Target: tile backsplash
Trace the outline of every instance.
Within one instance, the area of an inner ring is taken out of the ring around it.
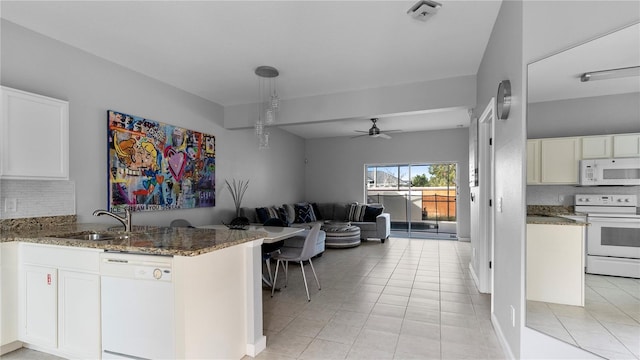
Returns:
[[[592,194],[623,195],[636,194],[640,199],[640,186],[581,186],[559,185],[529,185],[527,188],[527,194],[526,201],[527,205],[561,205],[565,206],[574,205],[574,200],[575,194]]]
[[[4,179],[0,181],[0,219],[12,219],[53,216],[76,215],[75,182],[71,181],[49,180],[8,180]],[[15,199],[15,211],[11,208]]]

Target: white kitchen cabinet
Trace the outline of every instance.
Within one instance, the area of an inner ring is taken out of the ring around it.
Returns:
[[[4,243],[0,243],[0,250],[1,260],[0,264],[2,289],[0,293],[1,297],[0,320],[1,324],[0,331],[0,336],[2,351],[10,351],[18,348],[22,344],[8,345],[18,341],[18,243],[14,242],[8,242]]]
[[[0,124],[0,178],[11,179],[69,179],[69,102],[1,86],[2,100],[2,112]]]
[[[613,157],[640,157],[640,134],[626,134],[622,135],[613,135]]]
[[[22,273],[22,297],[20,307],[21,319],[20,336],[22,341],[45,347],[55,347],[57,343],[57,270],[51,267],[28,265],[24,265]]]
[[[580,139],[575,137],[563,138],[541,139],[540,144],[541,182],[548,184],[578,184],[578,172],[580,156]]]
[[[527,184],[530,185],[540,184],[540,140],[534,139],[530,140],[527,140]]]
[[[33,244],[20,244],[20,263],[21,275],[19,281],[19,340],[38,347],[53,354],[67,358],[99,358],[101,351],[100,298],[99,250],[70,247]]]
[[[590,136],[588,137],[582,137],[582,154],[581,158],[584,159],[611,158],[612,156],[612,144],[613,136]]]
[[[60,270],[58,274],[58,348],[65,353],[73,354],[78,358],[100,358],[100,352],[100,279],[99,275],[72,271]]]

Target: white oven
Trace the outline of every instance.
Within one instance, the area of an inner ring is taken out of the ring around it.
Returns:
[[[587,212],[587,220],[590,224],[587,229],[587,256],[586,273],[620,276],[640,278],[640,215],[636,214],[637,199],[636,195],[576,195],[576,212]]]

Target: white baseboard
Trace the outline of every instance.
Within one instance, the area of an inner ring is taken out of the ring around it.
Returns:
[[[515,359],[515,357],[507,341],[496,317],[494,313],[491,313],[491,321],[493,325],[497,337],[505,355],[508,359]]]
[[[465,242],[471,242],[471,241],[470,237],[458,237],[458,241]]]
[[[8,353],[19,349],[23,347],[23,343],[19,341],[15,341],[10,343],[0,346],[0,355],[3,355]]]
[[[266,336],[261,336],[255,344],[247,344],[246,347],[246,355],[253,357],[255,357],[266,348],[266,343],[267,339]]]
[[[470,273],[475,284],[477,289],[480,289],[479,279],[478,278],[471,262],[469,262],[469,267]]]

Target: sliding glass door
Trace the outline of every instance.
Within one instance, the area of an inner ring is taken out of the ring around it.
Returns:
[[[391,216],[391,227],[392,235],[401,236],[433,238],[457,238],[456,227],[456,163],[425,163],[417,164],[366,165],[366,194],[368,203],[380,203],[384,205],[385,209]]]

